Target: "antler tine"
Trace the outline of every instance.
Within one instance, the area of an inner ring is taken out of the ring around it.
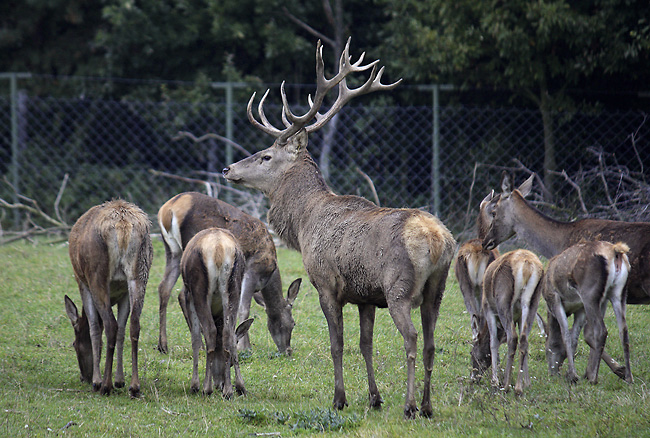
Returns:
[[[266,133],[271,135],[275,137],[279,137],[284,132],[276,128],[270,123],[266,117],[263,109],[263,105],[268,95],[270,90],[268,88],[267,90],[261,99],[258,108],[258,112],[262,123],[258,122],[255,118],[252,112],[252,105],[256,96],[256,92],[253,93],[248,103],[247,108],[247,115],[250,122],[256,127]]]
[[[354,63],[349,53],[351,38],[348,38],[344,49],[340,57],[338,71],[331,79],[327,79],[324,72],[323,49],[321,41],[317,41],[316,54],[316,77],[317,87],[313,97],[308,95],[309,110],[303,116],[298,116],[291,111],[286,94],[284,80],[280,88],[283,107],[281,116],[285,129],[281,130],[275,127],[266,119],[263,109],[263,104],[269,92],[265,93],[259,104],[258,111],[261,123],[254,118],[251,109],[255,94],[250,99],[247,110],[249,119],[253,125],[265,132],[275,136],[280,144],[286,143],[287,139],[303,128],[309,132],[313,132],[319,129],[333,117],[351,98],[379,90],[391,90],[400,83],[401,79],[391,84],[382,84],[381,79],[384,71],[384,67],[378,68],[379,59],[364,65],[365,53],[364,51]],[[350,73],[365,71],[372,68],[370,76],[366,82],[359,87],[351,89],[347,86],[346,78]],[[319,111],[328,92],[338,84],[339,91],[336,101],[326,113],[322,114]],[[315,122],[308,126],[306,125],[315,118]]]
[[[367,67],[372,66],[372,70],[369,79],[361,86],[352,89],[348,88],[345,77],[339,82],[339,93],[337,99],[328,111],[323,114],[317,113],[316,122],[306,128],[308,133],[313,132],[319,129],[331,119],[334,115],[340,111],[343,106],[353,98],[379,90],[390,90],[396,87],[402,80],[401,78],[392,84],[382,84],[381,79],[384,71],[384,67],[377,69],[378,59],[372,63],[362,67],[364,71]]]

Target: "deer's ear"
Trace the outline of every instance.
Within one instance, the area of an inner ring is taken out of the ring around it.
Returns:
[[[512,178],[508,172],[504,171],[502,175],[501,186],[502,193],[505,195],[508,195],[513,191],[513,187]]]
[[[72,300],[66,295],[65,295],[64,299],[65,303],[65,307],[67,316],[68,316],[74,326],[76,324],[79,318],[78,311],[76,306]]]
[[[307,147],[308,141],[308,136],[307,131],[303,128],[297,133],[292,136],[287,140],[286,147],[289,152],[296,154]]]
[[[535,175],[533,172],[529,178],[520,185],[518,189],[522,196],[525,197],[531,193]]]

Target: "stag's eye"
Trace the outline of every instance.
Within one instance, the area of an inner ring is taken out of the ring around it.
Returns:
[[[262,156],[262,161],[269,161],[273,158],[269,155],[266,155]]]

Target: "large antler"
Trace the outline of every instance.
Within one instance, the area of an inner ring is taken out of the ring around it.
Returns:
[[[349,54],[350,37],[349,37],[340,59],[338,73],[330,79],[325,79],[321,40],[319,40],[316,49],[316,65],[317,87],[313,101],[310,94],[308,98],[310,109],[302,116],[295,115],[289,107],[285,90],[285,81],[281,85],[281,95],[283,104],[282,119],[285,129],[279,129],[272,125],[265,116],[263,105],[269,92],[268,88],[260,101],[258,111],[261,123],[256,120],[252,112],[252,106],[256,93],[252,95],[247,107],[247,114],[250,122],[259,129],[277,138],[280,144],[285,143],[287,139],[305,127],[308,133],[316,131],[326,124],[346,103],[355,97],[382,89],[387,90],[393,89],[400,83],[401,79],[391,84],[381,84],[384,68],[377,69],[378,59],[366,65],[361,65],[365,55],[365,51],[354,64]],[[346,78],[350,73],[365,71],[372,67],[372,71],[367,81],[362,85],[353,89],[348,88]],[[339,86],[339,93],[337,99],[328,111],[323,114],[319,112],[326,94],[337,85]],[[316,119],[314,123],[307,125],[312,119]]]

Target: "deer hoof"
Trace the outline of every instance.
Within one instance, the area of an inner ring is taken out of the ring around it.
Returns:
[[[116,381],[114,385],[117,388],[124,388],[125,386],[125,382]]]
[[[112,385],[102,385],[100,390],[100,394],[103,395],[109,396],[112,390]]]
[[[168,354],[168,346],[162,344],[160,342],[156,348],[159,352],[164,354]]]
[[[418,411],[417,407],[416,406],[412,406],[406,405],[404,411],[404,418],[409,420],[415,418]]]
[[[426,418],[430,418],[433,416],[433,412],[432,408],[430,404],[421,405],[420,416]]]
[[[135,388],[134,387],[130,387],[129,389],[130,397],[134,399],[137,398],[139,398],[141,394],[140,389],[139,387]]]
[[[369,401],[370,407],[375,408],[380,408],[383,402],[382,397],[378,394],[372,394]]]
[[[333,405],[334,409],[341,410],[348,405],[347,401],[345,397],[341,398],[343,399],[335,399],[333,403]]]

